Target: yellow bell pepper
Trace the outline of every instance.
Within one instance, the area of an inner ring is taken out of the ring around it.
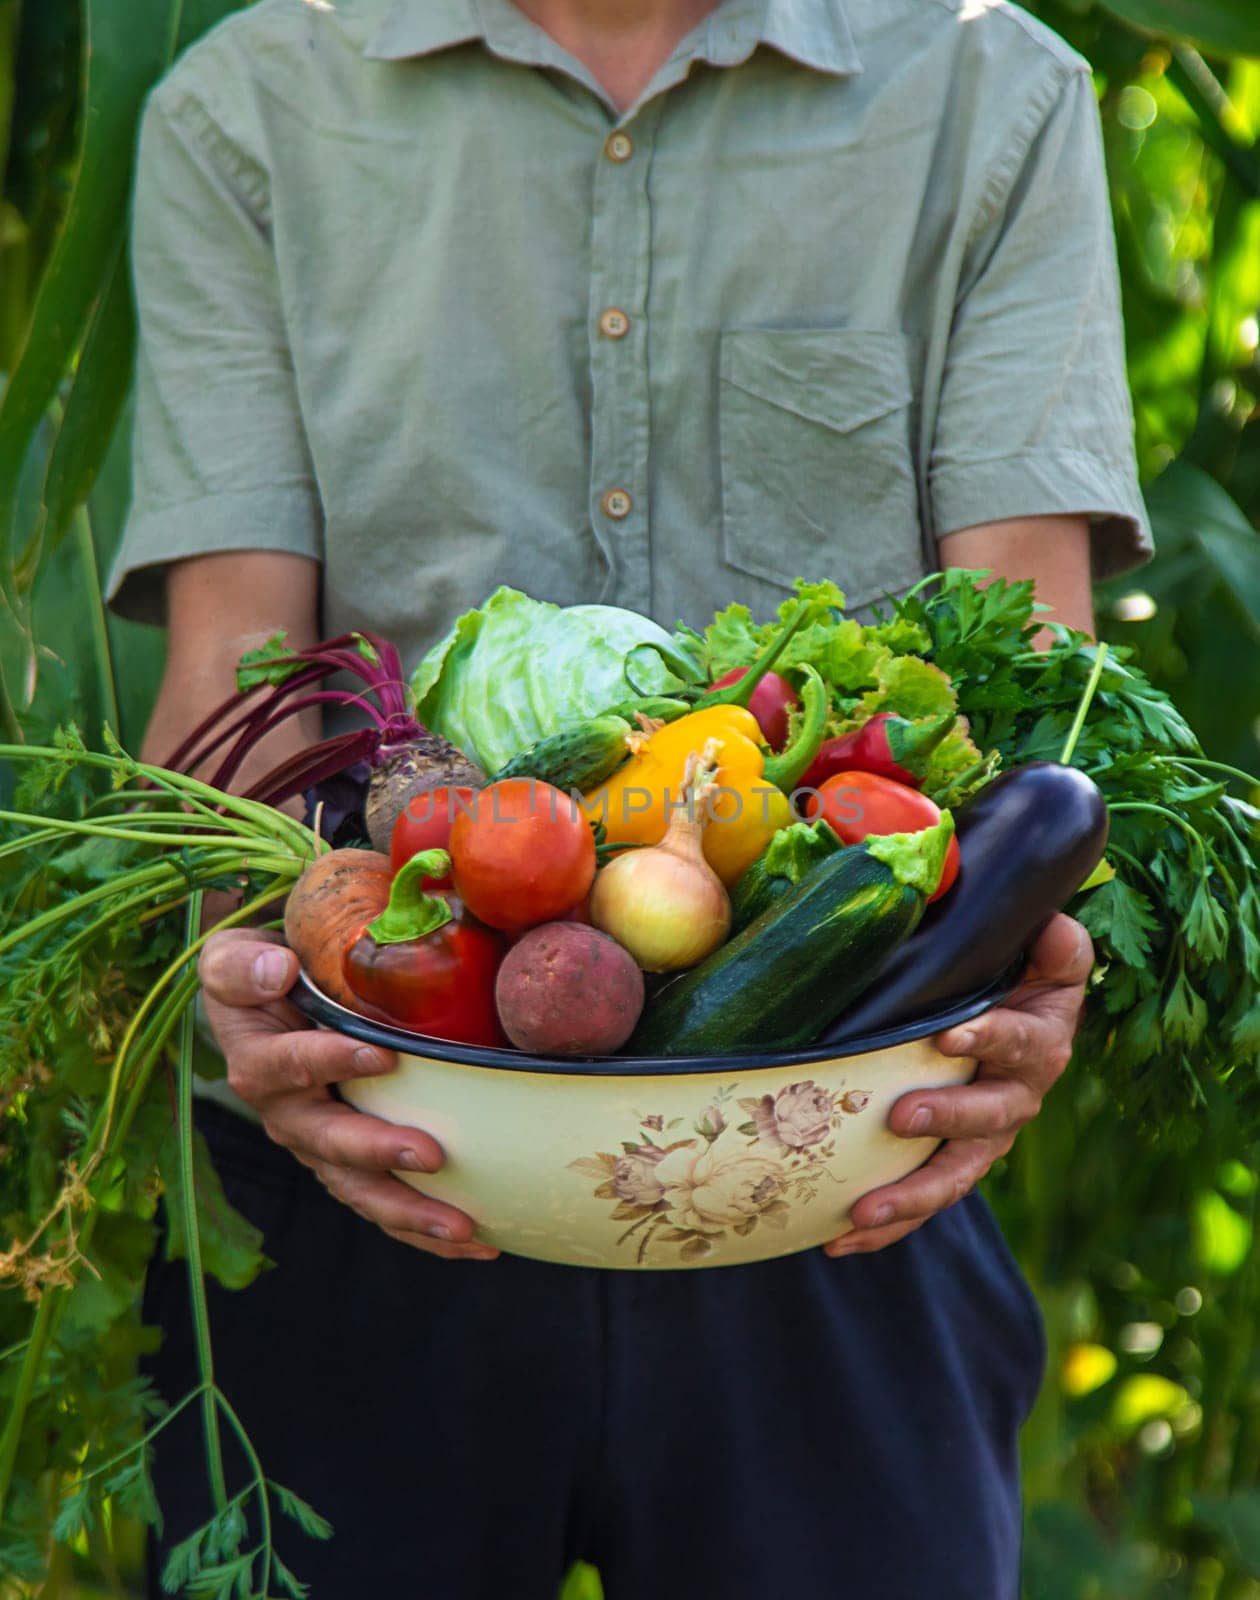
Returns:
[[[708,800],[703,846],[706,859],[729,889],[759,855],[776,832],[796,819],[785,790],[807,768],[821,740],[826,716],[826,692],[816,674],[806,668],[805,715],[798,735],[781,755],[768,758],[756,718],[742,705],[719,704],[697,709],[643,737],[633,757],[605,783],[585,796],[584,807],[591,819],[602,822],[608,844],[656,844],[664,837],[672,809],[682,802],[687,757],[713,743],[716,766],[714,785]]]

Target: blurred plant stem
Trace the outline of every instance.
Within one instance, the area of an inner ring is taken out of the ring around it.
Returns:
[[[118,737],[122,731],[113,660],[106,619],[101,578],[89,512],[85,504],[75,512],[72,523],[72,537],[77,558],[83,569],[85,591],[97,598],[97,603],[87,608],[91,639],[91,655],[95,670],[97,690],[105,721]]]

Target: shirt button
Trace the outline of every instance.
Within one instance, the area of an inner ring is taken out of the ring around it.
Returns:
[[[605,514],[611,518],[619,520],[628,516],[632,508],[632,499],[626,491],[619,489],[614,489],[606,492],[602,498],[601,505]]]
[[[604,148],[606,156],[611,160],[618,163],[622,163],[630,159],[634,148],[632,138],[623,132],[615,132],[607,138]]]
[[[629,330],[630,325],[628,316],[620,308],[608,308],[601,315],[599,319],[599,329],[602,334],[611,339],[621,339]]]

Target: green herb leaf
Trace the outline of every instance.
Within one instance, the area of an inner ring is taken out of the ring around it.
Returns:
[[[379,653],[370,640],[360,633],[356,632],[353,636],[355,643],[355,648],[364,660],[373,666],[380,666],[381,660]]]
[[[333,1526],[294,1491],[268,1478],[268,1486],[275,1495],[282,1512],[296,1522],[305,1534],[315,1539],[326,1540],[333,1536]]]
[[[236,682],[238,693],[262,684],[278,685],[305,669],[306,663],[294,658],[286,643],[286,633],[282,630],[270,636],[263,645],[242,655],[237,665]]]
[[[69,1493],[61,1504],[53,1523],[53,1538],[61,1543],[69,1543],[88,1530],[96,1526],[96,1509],[93,1503],[93,1487],[88,1483]]]
[[[1151,952],[1150,936],[1160,930],[1161,924],[1147,895],[1117,876],[1090,893],[1089,898],[1073,913],[1095,939],[1105,939],[1122,960],[1135,967],[1143,964]]]
[[[300,1581],[281,1560],[273,1550],[272,1557],[272,1568],[277,1581],[294,1600],[303,1600],[309,1591],[309,1586]]]
[[[1185,936],[1187,941],[1201,956],[1214,959],[1224,954],[1227,945],[1228,929],[1223,908],[1212,894],[1206,881],[1200,880],[1195,884],[1185,922]]]
[[[1233,1048],[1242,1056],[1260,1056],[1260,996],[1232,1023],[1230,1038]]]
[[[1192,988],[1183,970],[1172,986],[1166,998],[1164,1012],[1164,1034],[1169,1041],[1177,1041],[1188,1047],[1195,1046],[1202,1035],[1207,1019],[1207,1009],[1202,997]]]

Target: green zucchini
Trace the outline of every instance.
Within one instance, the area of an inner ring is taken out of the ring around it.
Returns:
[[[822,862],[844,848],[835,831],[821,818],[816,821],[791,824],[775,833],[761,854],[739,878],[731,893],[732,914],[731,931],[736,934],[797,885]]]
[[[915,928],[939,879],[954,820],[946,811],[940,823],[916,833],[870,837],[827,858],[700,965],[665,986],[653,998],[625,1050],[634,1056],[717,1055],[763,1049],[782,1049],[810,1044],[869,983],[883,962]]]
[[[488,781],[495,782],[508,778],[533,778],[550,784],[566,793],[576,790],[584,793],[604,782],[631,753],[626,740],[632,730],[629,721],[614,715],[605,715],[561,730],[515,756]]]

